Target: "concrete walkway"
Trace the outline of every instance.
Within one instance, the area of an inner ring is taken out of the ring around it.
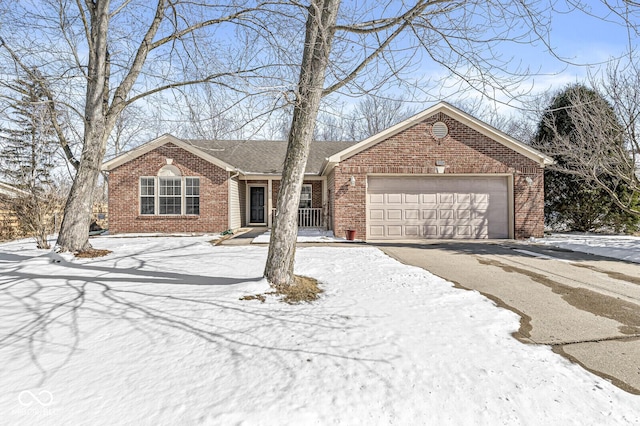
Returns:
[[[232,235],[228,238],[224,239],[220,241],[219,245],[250,245],[253,239],[265,233],[269,229],[265,227],[255,227],[253,228],[246,228],[238,230],[235,235]]]
[[[460,288],[478,291],[500,306],[511,310],[521,316],[520,329],[513,336],[527,344],[550,345],[555,351],[592,372],[610,380],[616,385],[632,393],[640,394],[640,265],[544,246],[534,246],[511,241],[491,242],[468,242],[439,241],[431,243],[417,242],[375,244],[381,249],[401,262],[423,268],[453,283]]]

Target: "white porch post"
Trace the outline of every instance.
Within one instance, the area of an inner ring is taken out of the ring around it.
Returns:
[[[272,213],[273,208],[272,197],[272,178],[268,178],[267,193],[267,224],[268,228],[272,228],[272,220],[273,222]]]

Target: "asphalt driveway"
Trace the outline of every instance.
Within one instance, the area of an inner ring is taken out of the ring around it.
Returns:
[[[632,393],[640,394],[640,265],[556,248],[509,241],[475,242],[442,241],[420,242],[386,243],[382,242],[374,244],[391,256],[404,263],[421,267],[451,282],[461,288],[478,291],[500,306],[511,310],[521,316],[520,329],[513,336],[527,344],[551,345],[553,350],[598,375],[609,379],[618,386]]]

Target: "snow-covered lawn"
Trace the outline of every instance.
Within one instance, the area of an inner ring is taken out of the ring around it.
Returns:
[[[477,293],[458,289],[423,270],[398,263],[372,247],[355,246],[298,248],[296,272],[319,279],[326,293],[314,304],[288,305],[269,297],[266,302],[238,300],[244,295],[268,291],[267,283],[261,277],[267,250],[264,246],[211,246],[207,237],[105,238],[94,239],[94,247],[114,251],[104,258],[52,263],[47,252],[34,250],[30,240],[0,244],[0,423],[11,425],[101,425],[283,424],[404,425],[429,424],[543,425],[552,424],[632,424],[640,421],[640,397],[631,395],[551,352],[548,347],[526,346],[509,335],[519,328],[517,315],[499,308]]]
[[[637,263],[640,263],[640,237],[628,236],[613,236],[586,234],[553,234],[547,237],[532,240],[536,242],[576,251],[619,259]]]
[[[297,242],[329,243],[334,242],[344,242],[342,243],[350,242],[343,238],[336,237],[332,231],[312,228],[300,228],[298,232]],[[266,231],[265,233],[253,239],[252,243],[269,243],[270,239],[270,231]],[[354,240],[358,242],[362,240]]]

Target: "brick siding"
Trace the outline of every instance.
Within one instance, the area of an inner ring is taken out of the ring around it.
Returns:
[[[170,143],[155,149],[116,168],[109,173],[109,233],[114,234],[122,233],[173,232],[220,232],[228,229],[228,172]],[[196,216],[140,215],[139,180],[140,176],[157,176],[159,170],[167,164],[166,159],[173,159],[172,165],[177,167],[183,176],[200,177],[200,214]]]
[[[446,164],[445,174],[511,174],[514,178],[514,229],[516,238],[542,237],[544,226],[544,197],[543,170],[537,163],[442,113],[437,113],[417,124],[343,161],[334,169],[329,177],[329,204],[334,207],[331,224],[336,236],[344,235],[346,229],[355,229],[359,238],[366,239],[366,186],[368,174],[385,174],[420,175],[436,173],[435,162],[442,159]],[[431,136],[431,126],[438,121],[446,122],[450,132],[445,138],[438,140]],[[351,175],[357,180],[355,186],[350,185]],[[527,183],[527,176],[532,181]]]

